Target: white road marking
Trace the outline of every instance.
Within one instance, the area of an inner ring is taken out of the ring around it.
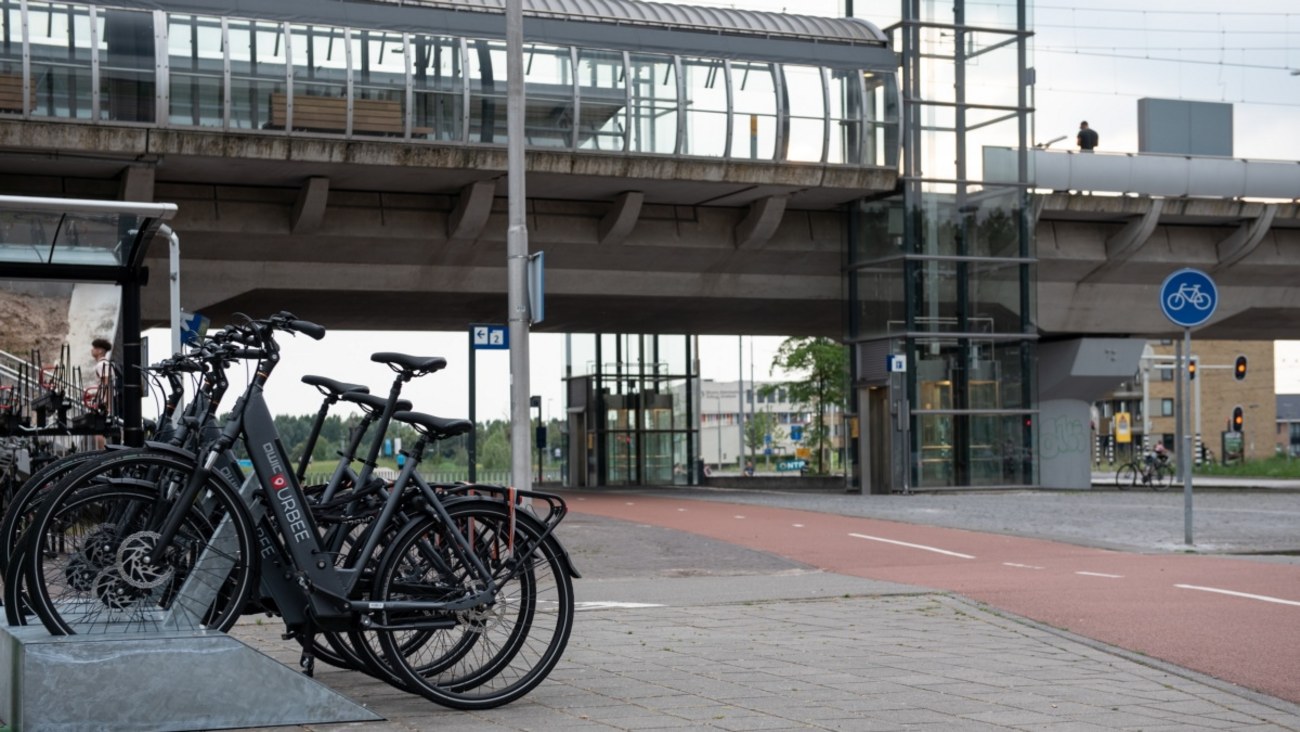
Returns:
[[[975,559],[975,556],[960,553],[928,546],[910,543],[878,537],[854,533],[849,533],[852,537],[892,544],[913,548],[966,559]]]
[[[798,523],[794,523],[796,524],[792,524],[793,527],[798,528],[803,528],[805,524]]]
[[[1012,567],[1021,568],[1037,570],[1041,570],[1045,568],[1040,566],[1016,563],[1008,562],[1004,562],[1002,565]]]
[[[734,518],[737,519],[743,519],[746,517],[743,515],[735,515]]]
[[[1262,601],[1294,606],[1300,606],[1300,602],[1272,597],[1209,587],[1180,584],[1175,584],[1177,588],[1203,591]]]
[[[680,512],[684,512],[688,510],[685,508],[678,508],[677,511]]]
[[[1074,574],[1085,576],[1108,578],[1123,578],[1122,575],[1109,574],[1083,571],[1078,571]]]
[[[617,609],[632,609],[656,607],[665,607],[661,604],[607,601],[594,601],[592,602],[575,602],[575,610]]]
[[[636,504],[633,502],[625,502],[625,505],[631,506]]]

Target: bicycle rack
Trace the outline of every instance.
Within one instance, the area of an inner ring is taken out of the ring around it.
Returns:
[[[28,730],[55,731],[130,730],[137,732],[170,732],[381,720],[376,714],[318,682],[224,633],[209,631],[124,632],[119,634],[54,636],[38,626],[0,627],[0,667],[10,671],[0,675],[0,717],[13,732]]]

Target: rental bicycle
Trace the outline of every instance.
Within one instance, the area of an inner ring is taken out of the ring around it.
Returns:
[[[52,633],[107,633],[135,627],[229,627],[259,589],[268,594],[291,631],[311,640],[321,631],[348,634],[355,650],[404,688],[456,709],[483,709],[514,701],[539,684],[559,660],[571,631],[574,606],[571,578],[579,576],[553,532],[567,511],[558,497],[491,486],[453,486],[439,491],[415,474],[426,446],[472,429],[471,423],[395,409],[395,400],[383,410],[421,433],[395,483],[358,482],[329,497],[332,505],[351,509],[335,515],[318,514],[291,467],[261,393],[279,358],[275,330],[322,337],[325,329],[283,314],[244,326],[244,343],[231,356],[257,360],[256,374],[216,440],[197,456],[152,447],[115,453],[61,482],[49,495],[21,541],[54,550],[27,551],[21,559],[34,610]],[[248,452],[256,479],[238,488],[213,468],[219,458],[238,442]],[[440,368],[445,361],[397,354],[375,354],[405,379]]]

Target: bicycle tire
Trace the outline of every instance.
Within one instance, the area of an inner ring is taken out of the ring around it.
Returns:
[[[468,501],[446,505],[454,528],[473,542],[474,551],[499,583],[494,603],[462,612],[415,615],[379,610],[378,623],[389,625],[432,620],[455,621],[447,631],[380,630],[376,632],[390,669],[405,680],[408,688],[430,700],[454,709],[477,710],[497,707],[521,698],[543,681],[561,657],[572,629],[574,604],[571,581],[558,544],[532,516],[495,501]],[[450,547],[451,535],[447,525],[435,519],[422,519],[407,527],[384,552],[371,598],[380,603],[404,599],[451,599],[472,590],[470,575]],[[425,633],[428,639],[414,649],[406,642],[414,632]]]
[[[18,489],[7,504],[0,525],[0,573],[9,566],[10,556],[20,537],[23,530],[35,515],[41,499],[65,477],[84,466],[87,462],[112,454],[106,451],[75,453],[50,462],[34,473]]]
[[[1173,466],[1169,465],[1158,465],[1154,467],[1151,482],[1152,490],[1159,492],[1171,487],[1175,473]]]
[[[1140,472],[1137,466],[1133,463],[1126,463],[1120,467],[1116,474],[1115,482],[1118,490],[1125,491],[1134,486],[1138,479]]]
[[[215,475],[209,478],[194,503],[185,510],[181,527],[158,566],[141,561],[157,540],[156,530],[170,506],[168,487],[183,484],[195,468],[193,461],[181,456],[144,449],[124,452],[94,464],[65,479],[48,498],[29,530],[24,570],[32,607],[51,634],[119,632],[123,629],[194,628],[228,630],[238,618],[257,584],[257,558],[255,536],[248,513],[236,491]],[[197,591],[203,600],[193,600],[189,592]]]

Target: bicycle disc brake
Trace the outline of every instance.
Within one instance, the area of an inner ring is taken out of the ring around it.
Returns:
[[[148,556],[156,546],[159,534],[149,531],[139,531],[125,538],[117,554],[117,569],[123,581],[136,588],[143,589],[152,589],[169,581],[174,573],[174,569],[166,564],[155,564],[149,561]]]

